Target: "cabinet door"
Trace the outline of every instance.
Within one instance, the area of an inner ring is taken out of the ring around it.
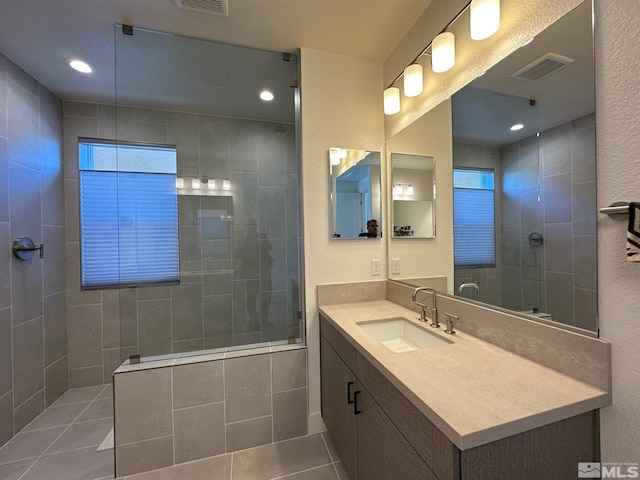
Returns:
[[[357,416],[358,440],[357,455],[359,480],[387,480],[391,479],[414,480],[439,480],[432,472],[371,396],[359,385],[361,393],[357,395],[358,409],[363,412]]]
[[[350,480],[358,480],[356,448],[357,437],[356,420],[354,409],[353,396],[356,389],[355,376],[325,339],[321,336],[321,389],[322,415],[333,443],[339,455],[345,470]]]

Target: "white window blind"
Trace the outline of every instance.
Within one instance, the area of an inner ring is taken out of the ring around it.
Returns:
[[[493,171],[486,170],[454,169],[454,262],[456,268],[495,267],[495,208],[494,175]]]
[[[94,289],[175,284],[179,282],[178,220],[176,188],[176,156],[174,148],[116,144],[97,141],[81,140],[79,145],[80,181],[81,289]]]

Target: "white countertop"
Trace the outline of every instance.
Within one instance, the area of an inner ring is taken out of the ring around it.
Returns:
[[[443,327],[436,329],[418,321],[415,312],[388,301],[382,300],[366,302],[324,306],[319,309],[356,349],[369,361],[460,449],[465,450],[606,406],[612,402],[610,393],[575,379],[457,330],[455,335],[446,335]],[[427,349],[396,353],[390,350],[364,331],[356,322],[376,320],[394,317],[403,317],[439,336],[455,343]]]

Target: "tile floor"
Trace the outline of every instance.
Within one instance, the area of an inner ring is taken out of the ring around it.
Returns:
[[[93,480],[114,479],[113,450],[95,451],[113,426],[112,389],[111,385],[71,389],[0,449],[0,480]],[[273,480],[277,479],[298,480],[348,480],[329,438],[326,433],[289,440],[174,466],[150,472],[126,477],[118,480]]]

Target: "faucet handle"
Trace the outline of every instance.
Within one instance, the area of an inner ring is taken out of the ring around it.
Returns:
[[[447,317],[446,321],[447,325],[447,329],[445,331],[446,334],[450,334],[452,335],[456,333],[454,330],[453,320],[459,320],[459,316],[455,315],[446,312],[443,314]]]

